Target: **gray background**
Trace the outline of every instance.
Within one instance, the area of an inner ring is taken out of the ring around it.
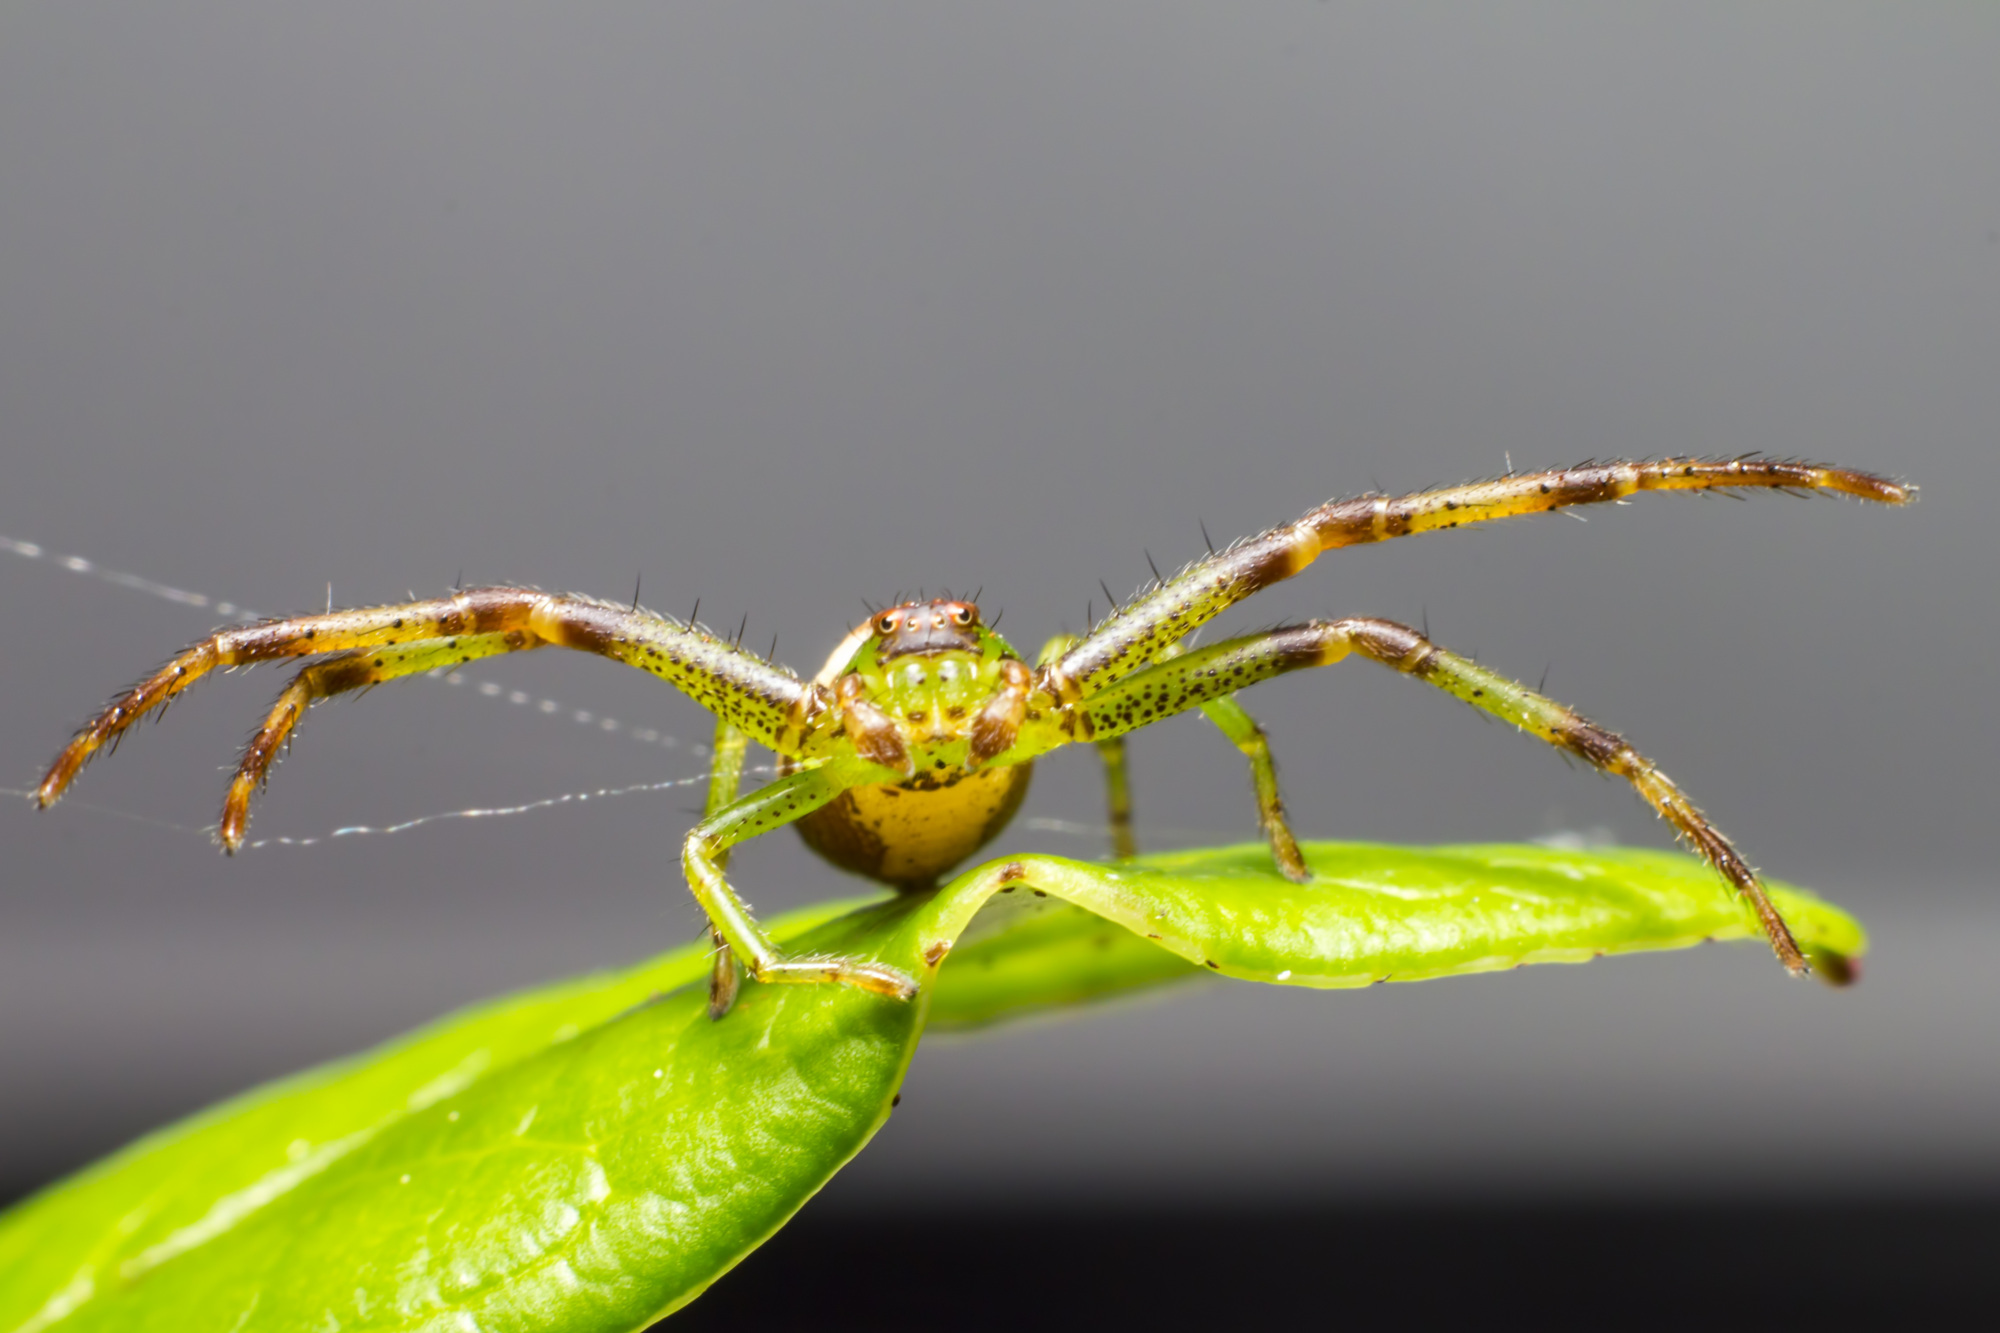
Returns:
[[[2000,18],[1989,7],[1483,6],[295,6],[181,4],[0,9],[0,533],[267,612],[512,579],[691,607],[810,669],[872,598],[923,585],[978,586],[1024,649],[1163,563],[1281,520],[1334,493],[1425,485],[1603,455],[1762,450],[1871,466],[1924,484],[1917,508],[1668,498],[1338,554],[1226,623],[1333,614],[1425,615],[1440,640],[1547,687],[1653,752],[1768,870],[1851,904],[1877,933],[1866,984],[1846,995],[1788,983],[1756,948],[1728,948],[1349,995],[1221,986],[924,1049],[897,1119],[833,1190],[849,1206],[1019,1198],[1342,1198],[1383,1191],[1689,1191],[1993,1185],[2000,1173],[1993,801],[1996,505],[2000,473]],[[0,1172],[18,1189],[230,1089],[396,1032],[457,1002],[663,948],[699,926],[674,864],[692,789],[222,859],[204,839],[237,745],[280,681],[263,672],[203,688],[46,815],[0,807]],[[554,652],[468,671],[530,702],[418,681],[318,712],[260,808],[256,835],[295,835],[697,774],[706,716],[645,676]],[[1258,688],[1298,826],[1311,834],[1436,842],[1594,829],[1652,847],[1664,833],[1634,798],[1412,683],[1354,664]],[[211,626],[213,614],[0,552],[0,757],[19,788],[107,693]],[[1254,820],[1237,756],[1187,718],[1134,741],[1142,835],[1154,847],[1247,836]],[[736,862],[748,896],[767,911],[855,888],[779,837]],[[1100,802],[1090,755],[1045,762],[1027,815],[1090,821]],[[1005,845],[1093,855],[1093,837],[1021,825]]]

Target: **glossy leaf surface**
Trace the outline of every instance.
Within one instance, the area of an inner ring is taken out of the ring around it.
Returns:
[[[1748,919],[1701,864],[1672,854],[1492,846],[1418,850],[1354,844],[1309,845],[1317,882],[1296,887],[1274,874],[1262,845],[1163,855],[1111,867],[1038,856],[980,867],[928,898],[824,905],[776,925],[791,950],[865,955],[907,969],[923,983],[918,1001],[904,1004],[840,987],[750,986],[725,1021],[705,1018],[705,950],[681,949],[631,969],[538,989],[466,1011],[376,1050],[258,1090],[150,1137],[0,1217],[0,1330],[163,1328],[186,1330],[382,1329],[633,1330],[690,1299],[793,1214],[881,1126],[926,1021],[963,1027],[1209,972],[1328,988],[1445,975],[1750,935]],[[1858,925],[1834,908],[1777,885],[1773,893],[1824,974],[1840,975],[1865,945]]]

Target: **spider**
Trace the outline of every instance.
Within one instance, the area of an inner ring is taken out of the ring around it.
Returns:
[[[729,1012],[744,972],[761,983],[841,983],[906,1001],[917,992],[912,976],[873,961],[782,955],[761,931],[724,874],[733,846],[789,823],[828,862],[905,892],[921,891],[1000,833],[1023,802],[1035,758],[1064,744],[1094,742],[1103,761],[1115,855],[1134,855],[1123,735],[1190,709],[1200,709],[1248,759],[1261,826],[1278,872],[1299,883],[1311,878],[1287,819],[1267,738],[1235,693],[1266,678],[1359,655],[1435,686],[1629,783],[1749,906],[1779,961],[1795,976],[1808,971],[1802,952],[1747,861],[1663,772],[1619,736],[1536,691],[1437,645],[1413,628],[1378,618],[1319,619],[1191,648],[1183,640],[1232,605],[1302,570],[1325,550],[1662,490],[1813,489],[1896,505],[1912,499],[1915,489],[1862,471],[1744,456],[1593,463],[1392,497],[1381,493],[1330,501],[1289,524],[1240,541],[1154,583],[1082,635],[1051,639],[1032,666],[983,620],[974,601],[943,597],[899,603],[856,625],[809,681],[698,625],[591,598],[510,586],[467,589],[439,599],[286,618],[212,633],[110,704],[69,742],[38,787],[37,805],[52,805],[98,751],[213,669],[316,656],[283,690],[244,752],[223,804],[218,833],[226,852],[242,846],[251,800],[311,704],[338,694],[495,655],[551,645],[601,654],[663,678],[718,718],[706,816],[685,836],[681,865],[716,943],[708,1009],[717,1019]],[[779,756],[776,780],[738,799],[745,746],[754,740]]]

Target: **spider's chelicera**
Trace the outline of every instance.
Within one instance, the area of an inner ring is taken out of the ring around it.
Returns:
[[[1311,878],[1286,819],[1265,734],[1236,700],[1236,691],[1272,676],[1357,654],[1424,681],[1626,780],[1746,900],[1780,961],[1797,975],[1807,964],[1751,867],[1662,771],[1613,732],[1395,622],[1365,618],[1305,622],[1190,649],[1183,640],[1236,602],[1300,571],[1326,550],[1498,518],[1621,499],[1638,491],[1761,488],[1826,491],[1884,503],[1905,503],[1913,490],[1865,472],[1749,457],[1590,464],[1395,497],[1372,495],[1336,501],[1198,561],[1119,606],[1085,635],[1048,642],[1032,667],[982,620],[974,603],[946,598],[895,605],[854,628],[810,681],[690,622],[583,597],[512,587],[470,589],[436,600],[310,615],[220,631],[185,651],[85,725],[52,765],[36,796],[42,807],[55,802],[96,752],[214,668],[318,656],[286,686],[245,752],[225,801],[218,834],[227,851],[242,845],[250,801],[309,705],[336,694],[485,657],[553,645],[596,653],[658,675],[718,717],[716,756],[706,815],[684,840],[683,869],[718,944],[709,1007],[718,1018],[731,1006],[742,969],[759,982],[836,982],[906,999],[916,991],[910,976],[871,960],[785,957],[761,932],[724,874],[730,847],[790,823],[815,851],[839,866],[908,892],[925,888],[997,835],[1021,805],[1034,758],[1070,742],[1095,742],[1105,762],[1115,854],[1134,854],[1122,735],[1187,710],[1200,708],[1249,759],[1260,819],[1278,870],[1296,882]],[[746,743],[766,745],[779,756],[779,777],[746,797],[736,797]]]

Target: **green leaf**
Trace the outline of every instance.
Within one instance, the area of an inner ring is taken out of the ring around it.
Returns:
[[[861,954],[911,971],[923,988],[908,1004],[838,987],[750,985],[725,1021],[705,1017],[705,950],[685,948],[624,971],[583,978],[470,1009],[381,1048],[260,1089],[148,1138],[0,1216],[0,1330],[171,1328],[189,1333],[302,1329],[629,1330],[682,1305],[785,1222],[883,1123],[926,1020],[964,1027],[1207,973],[1328,988],[1415,979],[1751,935],[1750,920],[1700,862],[1660,853],[1493,846],[1416,850],[1354,844],[1309,845],[1316,883],[1296,887],[1274,874],[1262,845],[1162,855],[1111,866],[1034,856],[984,866],[928,897],[830,904],[780,921],[772,932],[792,951]],[[1772,892],[1822,972],[1841,978],[1866,942],[1850,917],[1793,889]]]

